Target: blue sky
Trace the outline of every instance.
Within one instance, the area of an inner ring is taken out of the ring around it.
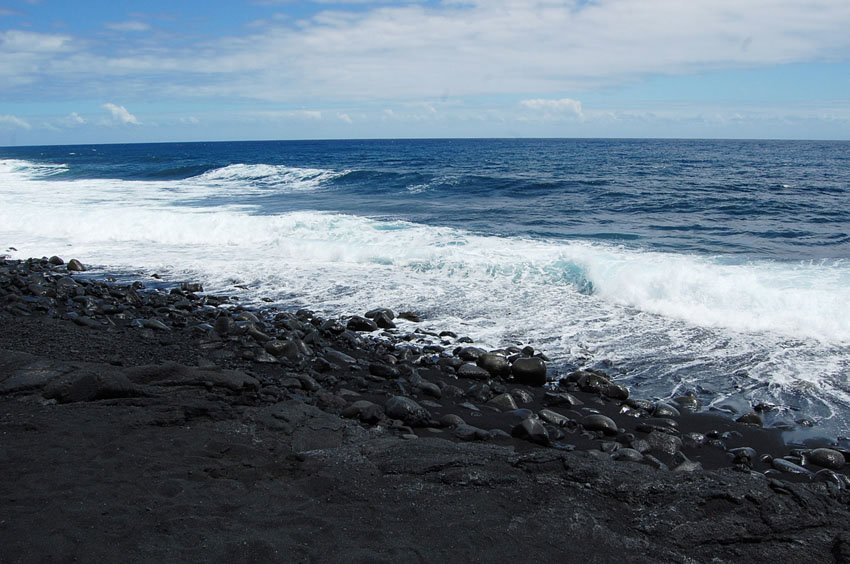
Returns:
[[[420,137],[676,137],[850,139],[850,3],[846,0],[537,0],[367,0],[125,1],[9,0],[0,4],[0,145],[199,140]]]

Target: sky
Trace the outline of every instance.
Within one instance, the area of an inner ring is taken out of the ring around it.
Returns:
[[[0,145],[272,139],[474,137],[638,137],[850,139],[850,0],[253,0],[218,2],[195,0],[0,0]]]

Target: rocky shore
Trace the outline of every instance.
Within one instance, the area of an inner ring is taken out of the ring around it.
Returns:
[[[785,446],[778,430],[764,429],[757,411],[732,419],[701,413],[697,397],[687,395],[668,401],[637,397],[603,372],[583,370],[556,376],[542,353],[527,345],[489,351],[448,330],[437,334],[417,329],[418,314],[380,308],[346,319],[324,318],[313,312],[247,308],[229,297],[206,294],[198,283],[169,283],[153,278],[122,285],[88,273],[78,260],[0,260],[0,533],[3,562],[94,560],[117,561],[502,561],[513,558],[558,561],[698,562],[772,558],[781,561],[842,561],[850,560],[848,452],[836,444]]]

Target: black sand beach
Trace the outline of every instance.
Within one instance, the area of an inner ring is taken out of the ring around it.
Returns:
[[[455,334],[436,335],[396,328],[396,312],[376,310],[352,319],[323,319],[310,311],[286,312],[245,308],[229,298],[204,294],[198,284],[168,284],[153,278],[122,286],[89,275],[60,260],[0,261],[0,562],[124,561],[344,562],[496,562],[512,560],[614,562],[850,561],[848,451],[783,444],[779,431],[761,428],[756,410],[739,421],[698,412],[692,397],[665,402],[629,397],[629,391],[597,372],[576,372],[544,387],[546,357],[529,347],[486,353]]]

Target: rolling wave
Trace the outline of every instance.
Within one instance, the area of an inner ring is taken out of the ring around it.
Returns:
[[[188,179],[168,181],[66,180],[50,171],[62,168],[2,159],[0,169],[0,242],[16,247],[18,257],[58,254],[98,263],[107,269],[142,269],[175,277],[200,279],[209,291],[243,292],[246,299],[266,298],[286,306],[312,306],[334,314],[356,313],[375,306],[420,310],[427,318],[427,326],[468,334],[487,346],[529,342],[541,347],[565,370],[574,364],[611,363],[622,368],[624,379],[648,393],[668,395],[671,388],[715,388],[723,398],[737,390],[763,386],[750,395],[774,400],[784,394],[802,394],[811,402],[823,402],[822,417],[830,417],[833,403],[850,404],[845,374],[850,362],[850,264],[847,260],[774,261],[628,248],[608,242],[483,235],[461,229],[400,221],[381,221],[349,214],[296,211],[259,215],[249,207],[203,200],[225,191],[311,190],[346,174],[337,171],[264,165],[229,165]]]

